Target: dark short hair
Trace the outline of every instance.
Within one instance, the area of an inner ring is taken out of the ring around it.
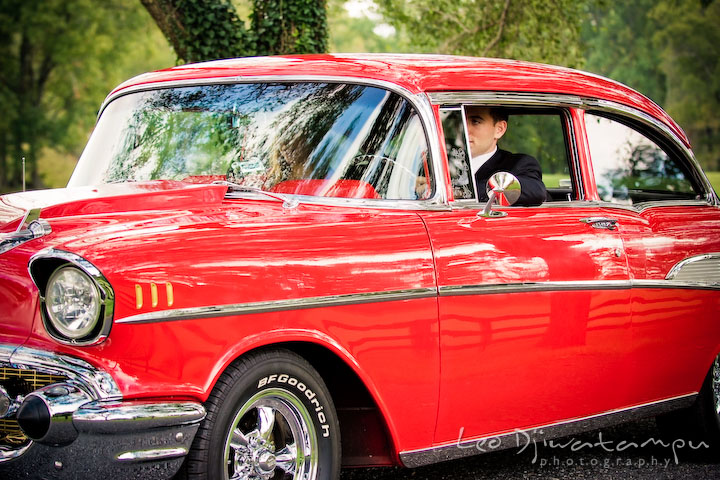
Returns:
[[[507,110],[501,107],[489,107],[489,114],[493,119],[495,123],[502,121],[508,122],[508,115]]]

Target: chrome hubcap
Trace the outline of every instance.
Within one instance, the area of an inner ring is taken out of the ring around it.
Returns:
[[[712,379],[712,386],[714,405],[716,414],[720,416],[720,355],[714,360]]]
[[[259,393],[246,402],[236,414],[225,443],[226,480],[271,480],[288,479],[311,480],[316,479],[317,469],[317,437],[313,429],[310,414],[300,400],[293,394],[282,389],[270,389]]]

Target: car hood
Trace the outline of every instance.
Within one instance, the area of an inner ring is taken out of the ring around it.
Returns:
[[[146,210],[180,209],[192,206],[221,203],[228,188],[224,185],[206,184],[192,184],[170,181],[154,181],[139,183],[111,184],[96,186],[80,187],[24,192],[0,196],[0,233],[12,232],[18,229],[28,213],[33,210],[39,210],[39,217],[48,220],[61,217],[80,215],[94,215],[121,211],[128,212]]]

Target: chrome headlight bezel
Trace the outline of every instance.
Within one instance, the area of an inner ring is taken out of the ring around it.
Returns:
[[[58,334],[73,341],[84,338],[91,334],[100,320],[100,313],[102,301],[99,289],[90,276],[72,264],[65,264],[55,269],[48,281],[44,300],[45,306],[45,312],[51,325]]]
[[[73,253],[50,248],[42,251],[32,257],[28,267],[32,278],[40,293],[41,315],[47,333],[54,339],[63,344],[84,346],[102,343],[107,337],[111,331],[114,308],[114,292],[111,285],[98,269],[87,260]],[[84,329],[76,334],[64,329],[62,324],[53,317],[47,297],[51,282],[66,269],[74,269],[90,283],[92,289],[97,295],[98,303],[96,317],[90,328]]]

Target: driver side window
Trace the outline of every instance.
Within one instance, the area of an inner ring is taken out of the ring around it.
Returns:
[[[497,143],[498,149],[515,154],[522,154],[538,162],[541,172],[541,179],[547,193],[545,201],[570,201],[578,198],[572,171],[566,131],[569,122],[562,110],[546,108],[522,108],[515,107],[501,109],[507,116],[507,128]],[[453,196],[456,201],[482,199],[486,192],[486,185],[477,185],[472,165],[476,164],[469,153],[472,149],[468,139],[467,106],[442,108],[440,112],[443,129]]]

